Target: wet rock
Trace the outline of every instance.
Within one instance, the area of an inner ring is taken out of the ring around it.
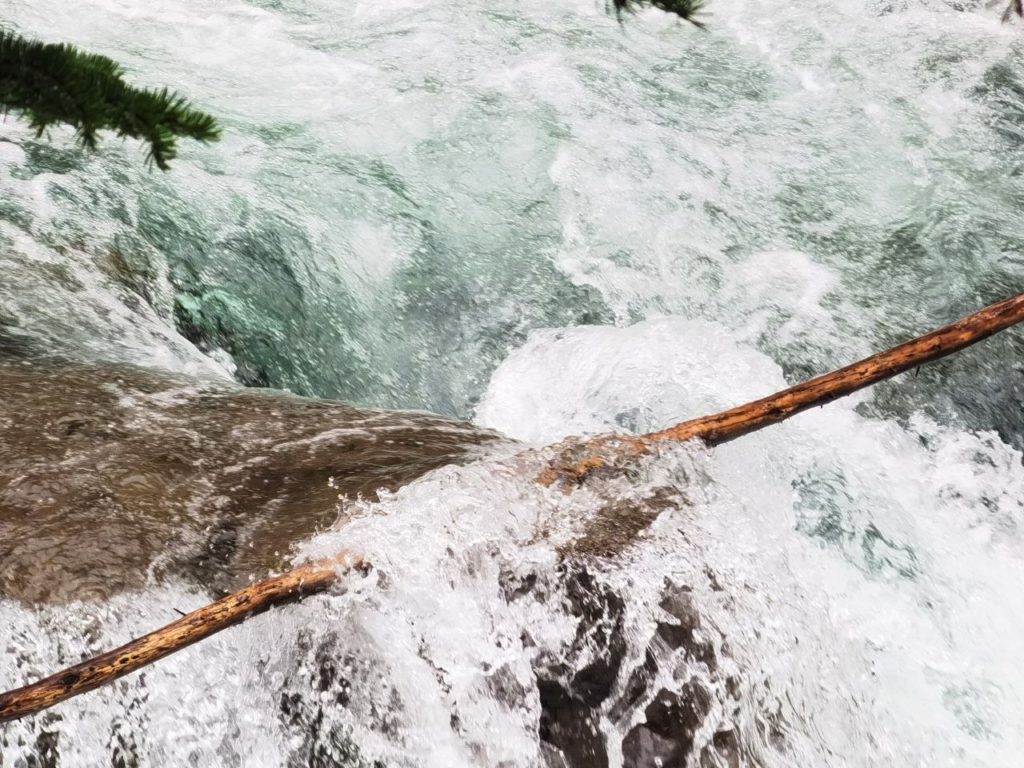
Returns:
[[[565,609],[579,621],[574,637],[566,648],[542,658],[535,671],[542,713],[538,730],[547,767],[609,766],[611,753],[621,753],[626,768],[667,768],[699,765],[703,768],[739,768],[742,747],[731,720],[738,712],[738,683],[733,677],[723,676],[720,655],[727,653],[724,641],[703,627],[693,591],[687,586],[667,582],[660,605],[666,619],[658,622],[637,667],[625,669],[628,651],[625,629],[626,607],[622,596],[601,581],[587,566],[577,561],[563,564],[563,589],[558,595]],[[512,593],[522,597],[525,583],[533,597],[550,601],[554,595],[536,581],[521,577]],[[722,589],[713,574],[707,574],[710,589]],[[621,738],[621,744],[610,750],[609,740]]]
[[[598,768],[608,765],[608,749],[601,726],[602,706],[611,694],[627,649],[623,631],[624,603],[620,596],[597,580],[585,566],[568,564],[563,567],[564,605],[568,612],[579,620],[573,643],[556,659],[538,669],[537,684],[541,703],[540,738],[557,752],[564,764],[572,768],[587,766]]]
[[[553,748],[553,753],[557,754],[561,763],[571,768],[578,766],[591,766],[602,768],[608,765],[607,748],[604,735],[600,728],[600,713],[596,708],[589,706],[575,695],[571,688],[555,681],[538,678],[538,684],[541,706],[539,736],[542,742]]]
[[[401,701],[393,688],[380,684],[382,673],[378,661],[368,658],[350,648],[334,633],[319,634],[305,630],[298,637],[295,669],[289,671],[285,687],[279,698],[280,722],[292,745],[287,761],[288,768],[384,768],[384,762],[365,756],[354,726],[372,731],[386,742],[397,742],[402,738],[398,724],[403,712]],[[358,696],[352,693],[357,686]]]
[[[563,553],[601,557],[613,557],[635,542],[663,511],[689,504],[689,500],[675,488],[661,487],[654,490],[643,498],[619,498],[608,501],[588,523],[583,535],[566,547]]]
[[[288,394],[193,381],[132,367],[75,365],[58,361],[10,361],[0,356],[0,588],[0,596],[29,602],[104,599],[122,590],[141,587],[150,576],[180,576],[216,591],[229,591],[258,576],[286,565],[292,544],[335,522],[344,498],[373,498],[380,489],[394,490],[436,467],[466,459],[476,445],[493,440],[493,435],[456,422],[423,414],[365,411],[334,402],[303,399]]]
[[[623,741],[624,768],[643,768],[658,766],[665,768],[684,768],[694,750],[697,731],[702,727],[711,707],[711,696],[704,687],[693,682],[688,682],[678,691],[660,689],[654,699],[644,710],[645,722],[633,728]]]

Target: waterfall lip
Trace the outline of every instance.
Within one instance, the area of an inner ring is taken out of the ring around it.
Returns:
[[[581,532],[565,511],[580,512],[579,504],[562,505],[538,492],[533,497],[543,507],[534,521],[497,521],[505,534],[519,535],[521,545],[556,544],[560,588],[569,612],[580,620],[568,648],[550,658],[541,653],[532,660],[540,703],[538,738],[573,763],[607,749],[610,734],[599,731],[592,723],[612,714],[620,721],[645,698],[644,721],[636,722],[618,747],[625,753],[686,760],[693,754],[736,759],[744,746],[732,722],[743,709],[739,677],[718,678],[719,665],[732,662],[726,635],[706,632],[688,584],[667,590],[657,605],[677,621],[657,624],[656,637],[642,670],[633,669],[632,691],[625,700],[613,697],[629,647],[623,636],[624,599],[593,580],[586,563],[613,561],[638,545],[655,522],[695,504],[686,491],[696,487],[696,471],[677,470],[669,483],[646,480],[647,493],[641,496],[622,484],[623,466],[607,457],[619,451],[635,464],[665,444],[699,442],[709,447],[740,437],[959,350],[1024,321],[1024,293],[992,305],[946,327],[765,398],[638,437],[593,438],[581,446],[592,455],[580,461],[580,444],[565,446],[517,454],[510,462],[520,468],[531,460],[549,466],[539,477],[541,486],[552,485],[544,476],[552,471],[588,485],[583,495],[591,513]],[[380,556],[390,569],[421,574],[423,553],[404,553],[412,562],[401,562],[374,540],[374,556],[348,548],[329,559],[303,563],[282,574],[252,584],[125,645],[23,687],[0,694],[0,720],[17,720],[116,680],[267,609],[330,589],[349,572],[369,574]],[[467,524],[459,513],[429,521],[448,559],[462,559],[469,578],[495,568],[502,544],[469,540],[461,553],[452,548]],[[352,517],[337,533],[346,537],[365,521]],[[661,680],[660,666],[677,664],[670,684]],[[916,556],[909,546],[908,578],[917,576]],[[519,599],[533,591],[537,579],[509,595]],[[872,538],[898,551],[872,524]],[[723,591],[719,578],[710,573],[708,584],[713,591]],[[366,430],[342,430],[345,437],[367,438]],[[382,591],[397,583],[383,571]],[[715,704],[731,711],[724,719]],[[565,654],[581,657],[567,665]],[[448,502],[443,493],[433,504]],[[707,730],[703,743],[697,733]],[[333,475],[327,485],[336,488]]]
[[[336,402],[311,400],[280,392],[260,391],[130,366],[89,364],[51,358],[0,363],[0,526],[3,530],[0,584],[6,597],[35,602],[95,599],[142,586],[152,579],[183,576],[210,589],[230,591],[250,574],[261,574],[282,564],[293,544],[344,517],[350,500],[379,495],[447,463],[473,460],[481,447],[502,442],[498,434],[434,415],[364,410]],[[42,549],[47,552],[45,570],[36,562]]]

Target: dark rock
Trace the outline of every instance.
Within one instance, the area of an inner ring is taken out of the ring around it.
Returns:
[[[551,660],[537,672],[541,708],[540,739],[558,751],[567,768],[602,767],[608,765],[607,745],[600,727],[602,706],[611,694],[627,649],[623,629],[624,605],[622,597],[596,579],[585,566],[568,562],[563,566],[564,608],[578,620],[577,632],[571,644],[557,660]]]
[[[633,728],[623,741],[624,768],[684,768],[694,751],[696,733],[702,726],[711,708],[711,696],[702,685],[688,681],[679,692],[661,689],[645,710],[646,722]]]
[[[560,654],[538,665],[536,675],[542,712],[539,732],[548,768],[602,767],[609,765],[609,738],[615,738],[615,727],[630,727],[620,746],[626,768],[681,768],[698,765],[702,768],[739,768],[742,745],[730,719],[738,714],[739,681],[733,676],[719,678],[725,643],[703,627],[693,591],[687,586],[667,582],[660,606],[668,617],[657,624],[640,664],[630,670],[623,670],[628,650],[624,629],[625,601],[580,561],[562,565],[563,606],[579,621],[574,638]],[[535,580],[529,593],[540,599],[549,599]],[[652,689],[655,680],[677,680],[678,684]],[[723,588],[711,574],[707,586],[714,592]],[[637,711],[642,710],[642,721],[637,723]]]

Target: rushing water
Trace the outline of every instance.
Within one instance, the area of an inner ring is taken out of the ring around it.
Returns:
[[[598,0],[328,2],[324,0],[83,0],[4,0],[0,22],[115,56],[139,83],[172,84],[222,120],[224,140],[207,148],[185,144],[171,174],[148,173],[138,147],[109,139],[94,156],[77,150],[65,130],[39,142],[9,117],[0,140],[0,363],[54,398],[53,366],[148,366],[196,383],[167,395],[101,390],[146,429],[86,430],[49,469],[49,482],[84,477],[94,455],[130,468],[139,445],[159,444],[161,427],[189,434],[209,509],[244,508],[252,487],[213,480],[285,437],[246,408],[244,429],[187,409],[210,388],[232,392],[230,380],[376,408],[413,408],[465,419],[536,446],[579,433],[649,430],[761,395],[943,323],[1023,287],[1024,48],[1018,26],[998,24],[1002,8],[940,0],[712,0],[706,34],[651,11],[617,26]],[[544,458],[495,441],[483,456],[362,499],[323,492],[325,460],[307,477],[334,528],[294,542],[302,557],[358,550],[375,566],[338,593],[258,619],[110,687],[0,730],[0,765],[704,766],[1018,766],[1024,747],[1024,675],[1017,660],[1024,629],[1024,333],[1010,331],[954,358],[712,452],[680,447],[648,461],[634,473],[565,495],[532,482]],[[197,571],[152,568],[147,579],[103,600],[30,602],[11,591],[0,597],[0,686],[10,687],[147,630],[212,597]],[[13,444],[30,406],[0,411],[0,457],[33,468],[52,432],[38,403],[39,439]],[[3,528],[18,473],[8,468],[0,494],[0,551],[23,553],[33,540],[31,521]],[[120,526],[105,527],[104,502],[65,533],[100,549]],[[103,421],[94,397],[80,394],[68,418]],[[185,491],[182,518],[199,538],[205,513]],[[418,476],[439,462],[408,460]]]

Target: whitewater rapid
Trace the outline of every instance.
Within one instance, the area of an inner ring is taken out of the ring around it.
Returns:
[[[92,0],[7,0],[0,23],[115,56],[139,83],[174,86],[221,119],[225,139],[209,148],[185,144],[171,174],[147,172],[140,148],[108,138],[96,155],[79,152],[65,130],[39,142],[8,116],[0,137],[0,354],[143,365],[213,383],[234,379],[372,407],[421,409],[467,419],[515,438],[465,466],[438,469],[377,501],[338,500],[339,526],[294,545],[299,559],[358,550],[375,566],[339,592],[266,616],[32,720],[0,727],[0,765],[525,766],[591,765],[634,766],[640,745],[668,749],[650,729],[659,695],[703,702],[689,741],[689,766],[1015,766],[1024,748],[1024,675],[1016,659],[1024,625],[1024,424],[1021,333],[1012,331],[929,368],[712,451],[682,446],[651,459],[631,475],[568,494],[533,483],[547,444],[575,434],[646,431],[752,399],[955,319],[1024,285],[1020,135],[1024,112],[1020,30],[980,3],[713,0],[706,34],[651,11],[619,26],[592,0],[524,0],[511,5],[422,0],[379,3]],[[149,586],[102,603],[26,606],[0,596],[0,683],[9,688],[149,630],[212,598],[204,585],[153,575]],[[583,552],[618,514],[645,521],[617,548]],[[556,697],[576,698],[580,721],[551,722]]]
[[[277,612],[167,660],[142,674],[4,731],[4,755],[14,765],[40,749],[41,734],[55,733],[62,764],[85,765],[122,753],[141,764],[346,765],[537,765],[545,755],[536,734],[542,711],[533,680],[554,658],[583,669],[571,648],[580,617],[561,594],[567,574],[561,555],[612,498],[642,500],[665,487],[677,494],[634,542],[586,567],[626,603],[620,626],[626,657],[599,725],[613,746],[643,718],[636,712],[611,714],[665,614],[660,607],[665,583],[687,584],[722,666],[713,671],[691,658],[686,668],[720,696],[698,745],[723,729],[740,734],[746,765],[1012,765],[1021,744],[1024,683],[1015,654],[1024,614],[1020,592],[1024,478],[1020,454],[989,433],[959,433],[919,416],[906,425],[859,416],[856,402],[845,401],[712,452],[675,448],[624,480],[567,495],[533,482],[541,460],[510,459],[508,446],[466,467],[438,470],[375,503],[347,504],[352,521],[303,545],[301,556],[317,558],[344,550],[362,552],[375,566],[374,573],[348,583],[347,592]],[[523,436],[547,440],[546,429],[582,432],[622,428],[622,404],[630,382],[660,380],[667,366],[690,400],[666,386],[628,418],[661,422],[717,405],[724,390],[746,399],[785,382],[776,363],[733,342],[715,325],[661,319],[626,328],[541,332],[498,369],[482,408],[487,424],[516,423]],[[28,680],[85,652],[107,648],[207,600],[197,588],[164,583],[108,603],[32,610],[4,604],[7,649],[0,666],[4,680]],[[543,381],[548,407],[537,410],[530,377]],[[508,376],[523,384],[511,394],[499,395]],[[677,674],[652,685],[679,685],[688,678]],[[710,354],[722,364],[717,368],[694,365]],[[555,349],[564,373],[554,372],[548,356]]]

